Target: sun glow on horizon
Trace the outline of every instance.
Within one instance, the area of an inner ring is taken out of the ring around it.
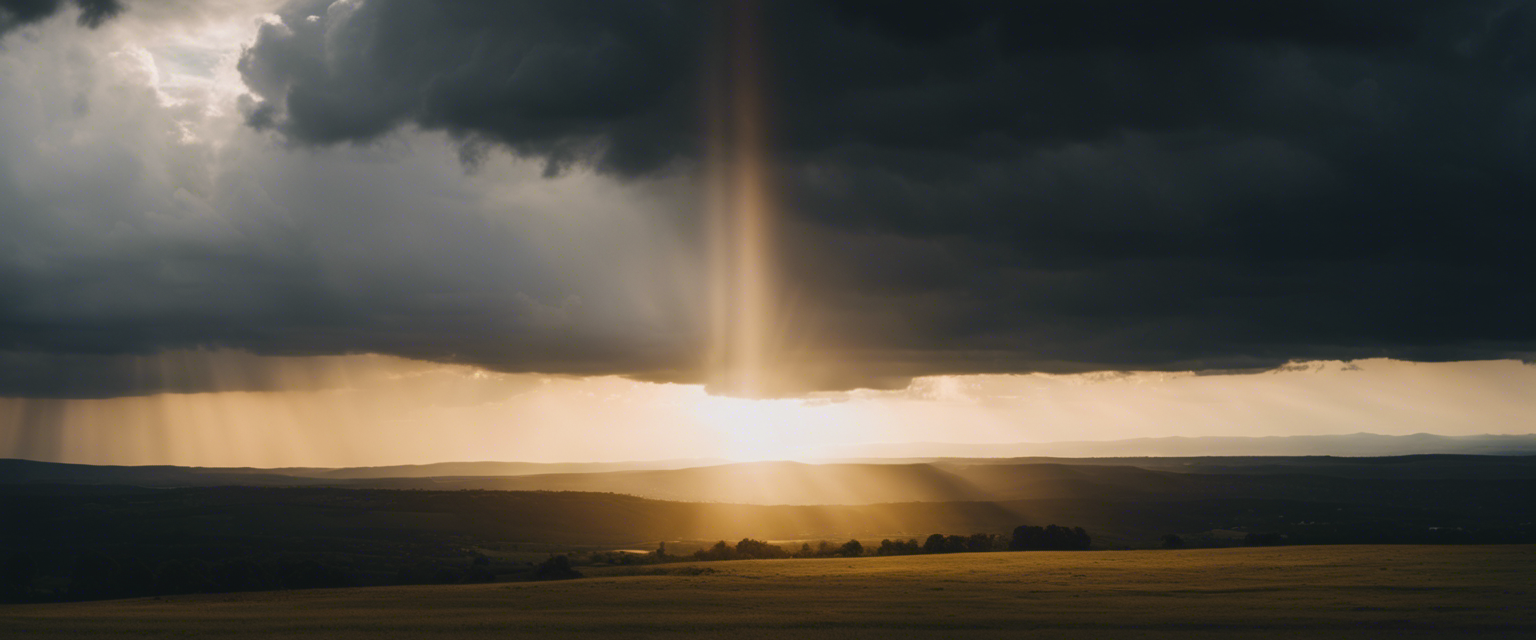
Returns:
[[[838,427],[826,412],[807,407],[803,399],[754,399],[709,395],[697,401],[692,408],[699,423],[720,435],[723,457],[740,462],[751,462],[773,460],[808,460],[807,451],[818,435],[836,431]],[[844,431],[850,425],[842,425]]]
[[[211,375],[228,383],[226,389],[96,399],[0,398],[0,456],[92,464],[172,464],[206,466],[363,466],[460,461],[591,462],[697,459],[820,461],[869,455],[870,445],[970,444],[1079,441],[1176,436],[1275,436],[1355,433],[1461,435],[1536,432],[1535,367],[1512,361],[1419,364],[1390,360],[1320,363],[1252,375],[1202,376],[1159,373],[1123,374],[945,376],[916,379],[908,389],[818,394],[805,398],[753,399],[710,394],[702,385],[641,382],[614,376],[572,377],[504,373],[382,356],[282,358],[211,352],[172,354],[145,363],[146,370],[166,369],[169,383]]]

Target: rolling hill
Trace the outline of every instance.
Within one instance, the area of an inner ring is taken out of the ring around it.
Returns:
[[[963,460],[897,464],[810,464],[790,462],[741,463],[674,469],[498,476],[335,478],[176,467],[104,467],[0,459],[0,484],[96,484],[165,487],[249,486],[322,486],[364,489],[555,491],[614,493],[670,501],[770,505],[877,504],[881,503],[1036,500],[1173,500],[1229,498],[1353,501],[1405,506],[1431,506],[1440,500],[1469,505],[1503,504],[1536,490],[1536,456],[1412,456],[1389,458],[1337,458],[1059,459],[979,462]]]

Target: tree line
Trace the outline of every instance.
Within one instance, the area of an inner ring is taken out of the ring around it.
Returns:
[[[1087,550],[1091,544],[1091,537],[1082,527],[1066,527],[1053,524],[1043,527],[1026,525],[1015,528],[1011,537],[982,533],[963,535],[932,534],[919,543],[918,539],[898,540],[883,539],[879,546],[868,548],[856,539],[839,544],[821,540],[814,548],[809,542],[794,551],[759,540],[746,538],[731,546],[724,540],[684,558],[700,561],[751,559],[812,558],[912,555],[975,552],[1047,550]]]
[[[555,554],[541,564],[508,561],[448,546],[412,546],[412,552],[396,558],[353,558],[348,554],[319,554],[323,556],[229,557],[210,562],[195,558],[151,558],[132,553],[115,555],[93,550],[77,554],[63,575],[47,571],[31,552],[16,550],[0,558],[0,601],[57,601],[181,594],[404,584],[443,584],[522,580],[555,580],[582,577],[571,557]],[[609,552],[586,553],[584,564],[647,564],[661,562],[796,558],[836,558],[1014,550],[1076,550],[1089,548],[1091,539],[1083,529],[1052,525],[1045,527],[1019,526],[1009,538],[995,534],[948,535],[935,533],[922,540],[882,540],[879,546],[866,546],[859,541],[806,543],[793,550],[748,537],[732,545],[722,541],[687,556]]]

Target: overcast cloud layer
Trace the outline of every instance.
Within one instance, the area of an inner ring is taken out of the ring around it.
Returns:
[[[1536,184],[1536,5],[1524,1],[1309,1],[1087,0],[1076,2],[771,2],[763,17],[787,281],[796,304],[787,331],[812,336],[824,358],[847,363],[816,382],[824,387],[899,386],[915,374],[1114,369],[1221,370],[1273,367],[1293,359],[1388,357],[1421,360],[1529,358],[1536,352],[1536,255],[1529,249]],[[111,3],[82,2],[45,21],[60,3],[0,3],[38,8],[0,22],[0,260],[0,347],[41,375],[0,375],[0,393],[73,396],[149,393],[172,379],[144,374],[82,375],[90,360],[207,345],[293,355],[370,351],[528,371],[699,381],[702,303],[695,215],[705,59],[714,23],[706,3],[586,1],[483,3],[359,0],[291,2],[255,29],[260,3],[229,3],[249,47],[210,61],[207,50],[148,45],[215,19],[141,2],[93,30]]]

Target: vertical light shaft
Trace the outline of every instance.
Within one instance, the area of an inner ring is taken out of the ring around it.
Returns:
[[[716,41],[708,86],[708,205],[711,230],[711,345],[709,378],[713,387],[733,395],[758,396],[767,393],[772,366],[770,336],[772,332],[774,280],[771,267],[772,211],[767,191],[766,148],[756,0],[726,1]]]

